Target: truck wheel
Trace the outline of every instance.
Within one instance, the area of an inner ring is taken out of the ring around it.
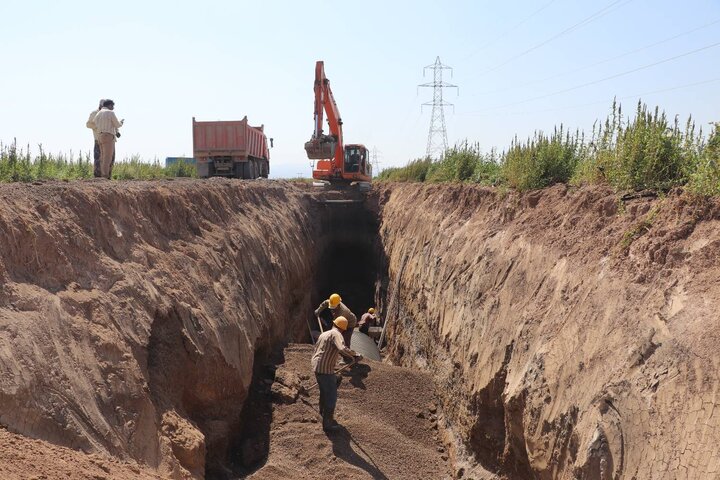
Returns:
[[[239,162],[236,164],[237,178],[241,179],[245,179],[248,178],[249,174],[248,167],[248,162]]]
[[[269,162],[266,160],[262,160],[261,163],[262,167],[261,168],[261,176],[264,178],[268,178],[269,174]]]
[[[252,160],[249,159],[245,161],[237,164],[241,169],[242,173],[243,174],[239,177],[247,180],[253,178],[253,169]]]

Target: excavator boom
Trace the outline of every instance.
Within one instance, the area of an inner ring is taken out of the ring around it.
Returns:
[[[314,109],[314,130],[310,140],[304,145],[308,158],[318,161],[313,171],[313,178],[317,180],[324,180],[333,183],[368,182],[372,179],[371,168],[366,147],[358,144],[344,145],[342,127],[343,123],[328,80],[325,74],[323,61],[316,61],[314,91],[315,96]],[[330,134],[323,134],[323,119],[326,114]]]

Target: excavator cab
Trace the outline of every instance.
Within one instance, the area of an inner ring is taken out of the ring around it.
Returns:
[[[367,168],[369,167],[368,156],[368,149],[362,145],[347,145],[345,148],[344,163],[344,174],[352,174],[367,175]]]

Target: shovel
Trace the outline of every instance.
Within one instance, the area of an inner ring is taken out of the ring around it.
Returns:
[[[357,359],[353,359],[353,361],[334,371],[334,375],[342,372],[351,367],[357,363]],[[306,389],[307,388],[301,388],[300,393],[306,395],[310,392],[309,391],[318,386],[318,382],[317,382],[312,385]]]

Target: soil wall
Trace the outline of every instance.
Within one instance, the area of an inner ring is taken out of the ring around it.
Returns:
[[[231,182],[217,179],[209,181],[137,182],[86,182],[0,185],[0,423],[17,433],[85,451],[104,452],[145,463],[165,477],[202,477],[207,469],[223,469],[228,443],[239,429],[240,412],[250,384],[254,357],[276,344],[308,337],[305,313],[312,310],[308,281],[313,275],[317,223],[308,196],[298,187],[280,182]]]
[[[381,224],[380,233],[387,258],[389,278],[383,309],[389,323],[389,354],[395,362],[432,372],[447,424],[456,442],[453,454],[458,475],[473,478],[563,478],[610,479],[713,478],[720,474],[720,416],[715,414],[720,384],[720,316],[720,203],[694,201],[678,193],[660,199],[639,195],[622,198],[603,188],[571,189],[563,185],[523,195],[507,194],[472,186],[402,184],[381,186],[375,190]]]

